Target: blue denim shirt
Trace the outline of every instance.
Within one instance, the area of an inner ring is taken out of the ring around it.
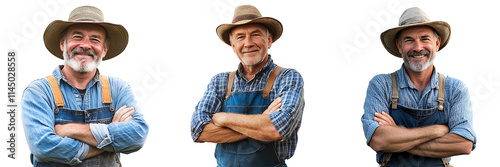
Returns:
[[[81,163],[84,159],[88,152],[89,145],[74,139],[66,137],[61,137],[56,134],[54,129],[55,121],[54,109],[56,109],[54,98],[50,84],[45,78],[34,81],[25,89],[21,103],[22,111],[22,120],[28,145],[36,161],[55,162],[72,165]],[[129,85],[123,81],[112,77],[108,77],[112,101],[111,105],[118,109],[124,105],[135,108],[135,112],[132,119],[126,122],[121,122],[106,124],[90,124],[91,131],[98,143],[97,148],[110,152],[125,153],[135,152],[141,148],[145,142],[148,131],[148,126],[145,121],[140,108],[137,106],[136,101]],[[96,75],[87,86],[83,102],[78,90],[68,83],[66,79],[61,72],[62,66],[55,68],[52,74],[55,78],[59,85],[64,99],[65,108],[77,110],[84,110],[103,106],[99,72]]]
[[[303,88],[303,80],[299,72],[293,69],[284,69],[277,77],[268,98],[272,101],[278,97],[282,97],[282,105],[279,111],[270,113],[270,118],[275,127],[283,139],[279,141],[275,141],[275,149],[280,159],[288,159],[293,156],[295,150],[297,145],[298,137],[297,133],[300,127],[304,105]],[[193,141],[196,141],[207,123],[212,122],[211,117],[216,113],[221,111],[224,105],[228,76],[229,72],[224,72],[218,74],[212,78],[202,98],[197,105],[192,117],[191,128],[191,134]],[[257,73],[253,79],[249,80],[245,77],[240,65],[236,74],[232,90],[234,92],[242,92],[259,91],[263,89],[270,74],[277,66],[270,57],[265,66]]]
[[[444,112],[450,132],[461,136],[473,142],[475,149],[476,139],[476,135],[473,129],[473,117],[471,103],[468,90],[465,84],[461,80],[446,76],[445,81]],[[392,82],[390,74],[381,74],[374,77],[369,83],[366,97],[364,105],[364,113],[361,119],[367,144],[369,143],[375,130],[380,125],[374,120],[374,113],[383,111],[388,112],[391,104]],[[432,76],[431,81],[424,91],[421,97],[419,92],[415,86],[411,81],[403,65],[400,70],[396,71],[399,90],[399,100],[397,104],[416,109],[426,109],[438,106],[437,100],[439,84],[438,76],[435,67]]]

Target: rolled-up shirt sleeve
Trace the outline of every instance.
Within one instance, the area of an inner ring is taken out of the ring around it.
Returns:
[[[292,69],[282,71],[283,78],[280,81],[278,93],[282,100],[282,106],[279,111],[273,112],[269,114],[271,120],[276,129],[280,134],[284,140],[290,137],[300,126],[302,118],[303,111],[305,103],[304,96],[303,80],[300,74],[296,71]]]
[[[392,81],[389,81],[391,76],[382,74],[374,77],[369,83],[365,100],[364,107],[364,113],[361,119],[363,126],[364,133],[366,140],[367,145],[368,145],[374,132],[380,125],[374,120],[374,116],[375,112],[379,112],[384,111],[389,113],[390,97],[388,96],[391,92],[387,91],[389,90],[387,86],[392,84]]]
[[[213,77],[208,85],[206,90],[202,98],[198,103],[192,116],[191,123],[190,128],[191,126],[191,136],[193,141],[197,140],[207,123],[213,122],[211,118],[215,113],[220,112],[223,103],[222,96],[223,96],[221,92],[217,92],[217,90],[225,90],[224,88],[227,82],[227,77],[228,73],[222,73]]]
[[[473,116],[471,103],[468,89],[464,83],[456,79],[448,78],[447,83],[451,83],[446,85],[446,90],[452,90],[446,93],[450,95],[449,100],[447,100],[445,95],[445,111],[447,108],[447,112],[449,116],[449,120],[448,125],[450,129],[450,133],[453,133],[463,137],[473,142],[473,150],[476,145],[476,135],[473,129]]]
[[[114,105],[115,103],[115,108],[119,108],[123,106],[133,107],[135,111],[132,115],[132,119],[124,122],[115,122],[108,125],[92,125],[93,129],[91,129],[93,134],[98,134],[94,138],[99,142],[98,147],[106,151],[124,153],[128,154],[137,151],[142,148],[146,140],[149,129],[141,110],[138,106],[130,86],[124,82],[115,78],[109,77],[111,92]]]
[[[21,116],[26,138],[30,151],[38,161],[48,161],[74,165],[81,163],[88,151],[88,147],[84,148],[86,144],[71,138],[58,136],[55,132],[54,125],[54,116],[55,102],[51,99],[54,99],[52,94],[47,94],[43,92],[50,92],[51,88],[45,79],[39,79],[30,84],[24,91],[21,103],[22,111]]]

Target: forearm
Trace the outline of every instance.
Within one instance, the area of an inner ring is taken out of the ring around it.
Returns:
[[[90,146],[89,149],[88,153],[85,158],[86,159],[91,158],[100,154],[106,151],[99,149],[95,148],[97,147]]]
[[[75,139],[94,147],[97,147],[98,143],[91,132],[89,124],[71,123],[67,123],[69,124],[60,125],[56,125],[55,128],[57,134],[62,137],[67,137]]]
[[[221,126],[229,128],[246,136],[262,141],[272,141],[281,140],[282,138],[271,121],[269,115],[265,114],[247,115],[243,114],[225,113],[218,113],[214,115],[213,120],[215,125]]]
[[[442,136],[444,135],[445,130],[443,125],[433,125],[429,126],[418,128],[409,129],[404,127],[392,126],[379,126],[375,131],[369,143],[370,147],[376,151],[393,152],[402,152],[407,151],[421,144]]]
[[[436,158],[441,158],[453,156],[457,155],[468,154],[472,151],[472,145],[473,145],[472,141],[466,139],[456,134],[452,133],[448,133],[448,134],[417,146],[407,151],[410,153],[422,156]]]
[[[196,141],[197,142],[202,142],[223,143],[229,143],[239,141],[244,139],[248,137],[240,133],[225,127],[216,126],[216,125],[212,123],[208,123],[204,128],[200,135]]]

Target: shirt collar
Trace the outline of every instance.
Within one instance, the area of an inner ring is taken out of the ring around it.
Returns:
[[[398,85],[401,88],[405,88],[409,87],[410,88],[417,89],[416,87],[411,81],[405,69],[404,64],[403,64],[401,68],[397,73]],[[433,71],[431,76],[430,87],[431,89],[438,88],[439,82],[439,80],[436,69],[433,65]]]
[[[269,73],[269,71],[273,70],[277,65],[275,65],[272,58],[270,54],[268,55],[269,57],[267,63],[256,73],[254,78],[256,78],[262,75],[265,75]],[[246,80],[246,77],[244,76],[242,63],[239,63],[238,68],[236,75],[241,78],[245,78]]]
[[[68,82],[64,75],[63,75],[61,70],[63,69],[64,65],[60,65],[58,66],[57,66],[55,70],[54,70],[52,74],[58,83],[59,82],[61,81],[59,80],[62,80],[68,83]],[[96,71],[96,75],[94,77],[93,82],[91,80],[91,83],[97,83],[99,80],[100,82],[100,74],[98,68]]]

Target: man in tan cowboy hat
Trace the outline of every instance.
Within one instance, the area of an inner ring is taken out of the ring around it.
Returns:
[[[449,41],[451,32],[450,25],[442,21],[431,21],[420,8],[408,8],[401,16],[398,27],[387,30],[381,34],[382,43],[388,52],[397,57],[403,58],[404,62],[401,69],[391,74],[381,74],[374,77],[369,84],[365,101],[362,121],[367,144],[377,152],[377,162],[382,166],[449,166],[450,156],[468,154],[475,148],[476,136],[472,126],[472,112],[471,103],[466,85],[460,80],[438,73],[432,64],[437,52],[445,47]]]
[[[34,81],[25,89],[21,103],[22,109],[22,120],[32,160],[33,166],[66,166],[66,164],[78,166],[121,166],[118,154],[135,152],[143,146],[148,132],[148,128],[141,111],[137,106],[130,86],[123,81],[113,77],[108,77],[100,74],[97,68],[101,61],[109,59],[118,55],[124,50],[128,42],[128,34],[125,28],[121,25],[104,22],[103,15],[98,8],[91,6],[81,6],[73,10],[69,16],[69,21],[56,20],[48,25],[44,34],[45,47],[55,56],[64,60],[64,65],[57,66],[51,75]]]
[[[234,166],[249,167],[286,166],[285,161],[293,156],[297,143],[297,133],[300,127],[304,104],[303,89],[303,80],[301,76],[296,70],[277,66],[268,52],[273,42],[277,41],[283,32],[282,24],[276,19],[269,17],[262,17],[259,11],[254,6],[245,5],[235,8],[232,24],[223,24],[217,27],[216,31],[220,39],[231,47],[241,61],[236,71],[221,73],[213,77],[206,90],[203,97],[199,102],[192,116],[191,129],[192,139],[196,142],[208,142],[217,143],[215,154],[218,167]]]

